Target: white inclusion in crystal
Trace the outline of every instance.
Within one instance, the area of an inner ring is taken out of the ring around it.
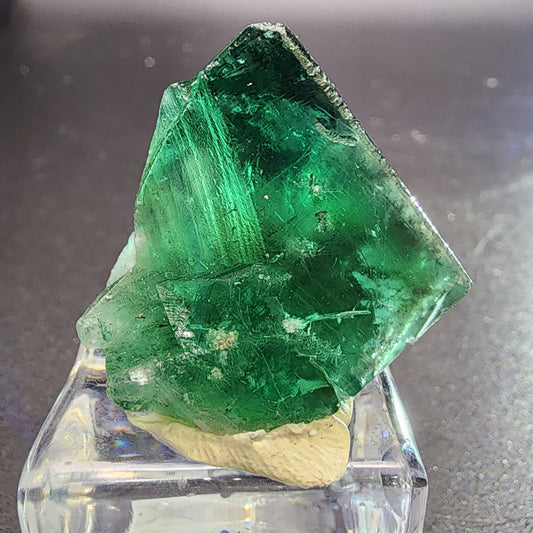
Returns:
[[[317,243],[306,239],[299,239],[295,241],[295,242],[290,251],[299,255],[303,257],[312,257],[317,255],[319,247]]]
[[[208,379],[213,380],[218,380],[222,379],[222,374],[221,370],[217,367],[214,367],[211,371],[210,376],[209,374]]]
[[[298,331],[302,331],[307,325],[306,321],[299,318],[289,316],[282,321],[282,325],[287,333],[294,333]]]
[[[190,339],[195,337],[194,332],[178,324],[178,326],[175,331],[176,336],[185,339]]]
[[[234,331],[226,332],[222,329],[217,330],[212,328],[208,333],[207,339],[210,344],[214,350],[229,350],[233,348],[238,338],[238,331]]]
[[[286,318],[282,322],[282,326],[287,333],[295,333],[299,331],[302,331],[308,326],[314,322],[335,319],[340,324],[343,319],[348,319],[360,316],[369,315],[371,312],[365,309],[359,310],[353,310],[334,313],[320,314],[316,313],[303,319],[286,315]]]
[[[149,365],[142,365],[130,369],[128,373],[131,380],[136,383],[143,386],[146,385],[153,380],[154,376],[153,368]]]

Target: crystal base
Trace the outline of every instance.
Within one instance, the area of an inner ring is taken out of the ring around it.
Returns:
[[[193,462],[177,454],[128,422],[123,410],[115,405],[106,395],[105,360],[101,353],[81,348],[75,364],[67,382],[45,422],[27,459],[19,484],[19,516],[22,533],[88,532],[137,533],[246,533],[250,532],[319,533],[377,532],[384,533],[413,533],[422,531],[427,497],[427,480],[409,424],[390,372],[385,370],[354,399],[354,419],[351,424],[352,448],[347,471],[340,480],[325,488],[301,489],[249,474]]]

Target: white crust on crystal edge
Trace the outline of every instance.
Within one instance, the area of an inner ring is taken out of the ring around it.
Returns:
[[[135,234],[133,231],[130,235],[126,244],[120,253],[111,271],[105,287],[108,287],[127,273],[132,270],[136,262],[136,251],[134,239],[135,239]]]
[[[149,432],[157,439],[181,454],[193,460],[215,466],[235,469],[270,478],[287,484],[305,488],[317,486],[327,486],[341,478],[346,469],[349,457],[350,437],[348,426],[352,412],[352,401],[348,401],[336,414],[307,423],[286,424],[268,432],[262,430],[231,435],[217,435],[184,425],[178,419],[154,413],[137,413],[127,412],[129,421],[134,425]]]

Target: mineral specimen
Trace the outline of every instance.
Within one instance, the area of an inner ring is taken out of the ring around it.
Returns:
[[[354,118],[331,83],[289,30],[280,25],[259,24],[248,27],[194,79],[170,86],[165,92],[135,207],[135,229],[112,274],[112,282],[78,321],[78,333],[84,346],[102,348],[106,356],[109,396],[129,411],[149,411],[179,419],[183,423],[215,434],[231,434],[320,419],[335,412],[343,400],[355,394],[468,291],[470,280],[415,201]]]

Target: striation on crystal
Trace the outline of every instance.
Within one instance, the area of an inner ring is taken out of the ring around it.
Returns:
[[[85,346],[105,350],[108,394],[126,410],[156,412],[212,433],[229,434],[315,420],[333,414],[345,399],[356,394],[466,293],[470,279],[413,198],[348,109],[335,88],[291,32],[282,25],[260,24],[249,26],[194,79],[170,86],[165,92],[135,206],[135,231],[114,269],[108,286],[77,323],[80,340]]]

